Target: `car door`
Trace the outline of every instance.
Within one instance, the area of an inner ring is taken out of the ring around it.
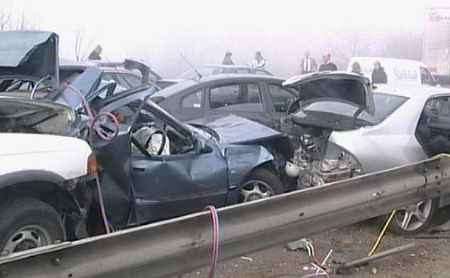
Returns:
[[[431,98],[427,101],[420,118],[416,131],[416,137],[425,152],[428,156],[433,156],[442,153],[450,153],[450,96],[446,95],[444,96],[439,96]]]
[[[216,145],[202,137],[196,135],[188,128],[176,120],[154,104],[145,103],[140,114],[146,117],[138,117],[134,125],[135,133],[138,126],[149,126],[145,119],[153,118],[155,124],[153,128],[166,130],[167,137],[166,141],[169,145],[170,153],[150,155],[135,147],[131,147],[131,173],[136,200],[136,210],[140,222],[145,222],[177,216],[204,209],[207,205],[224,206],[228,190],[227,169],[227,164]]]
[[[209,87],[206,100],[208,104],[206,115],[211,116],[225,115],[234,114],[240,116],[259,122],[268,126],[273,127],[273,122],[271,117],[266,108],[266,104],[261,84],[254,82],[247,82],[237,83],[233,83],[213,86]]]

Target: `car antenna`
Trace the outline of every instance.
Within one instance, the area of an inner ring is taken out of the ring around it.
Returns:
[[[202,77],[201,73],[198,70],[184,55],[183,53],[180,53],[180,55],[184,61],[188,64],[188,66],[192,68],[197,75],[200,80]]]

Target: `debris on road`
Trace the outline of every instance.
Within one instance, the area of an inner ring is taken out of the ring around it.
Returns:
[[[342,269],[343,270],[367,264],[367,263],[393,255],[414,249],[416,247],[415,243],[412,243],[405,245],[394,248],[384,251],[378,253],[373,255],[358,259],[338,265],[335,266],[335,272],[338,273],[342,273]]]

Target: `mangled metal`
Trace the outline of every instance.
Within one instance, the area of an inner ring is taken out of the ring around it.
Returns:
[[[53,84],[59,84],[59,78],[58,65],[59,61],[58,52],[58,35],[54,33],[33,31],[28,32],[24,31],[8,31],[6,32],[0,32],[0,77],[8,76],[12,77],[17,76],[26,76],[38,80],[46,76],[50,76]]]

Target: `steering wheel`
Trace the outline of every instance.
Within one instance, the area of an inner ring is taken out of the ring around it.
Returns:
[[[157,150],[153,150],[153,145],[152,148],[152,153],[156,153],[156,155],[161,155],[164,149],[165,149],[167,139],[166,135],[167,136],[166,132],[162,129],[158,129],[156,130],[150,134],[145,142],[145,146],[144,144],[145,150],[148,150],[150,146],[153,136],[158,134],[161,135],[162,138],[161,143],[158,149]]]
[[[113,114],[109,113],[99,113],[94,119],[91,124],[92,128],[99,137],[104,140],[109,141],[113,140],[118,134],[119,132],[119,123],[117,119]]]

